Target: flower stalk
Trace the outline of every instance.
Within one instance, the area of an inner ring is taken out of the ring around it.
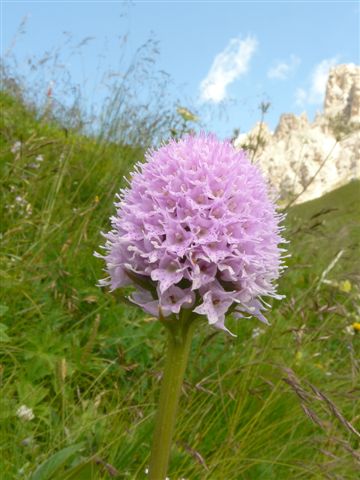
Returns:
[[[188,360],[195,323],[194,316],[180,315],[180,319],[173,321],[164,320],[163,322],[166,326],[168,331],[168,338],[167,351],[163,376],[160,394],[159,405],[156,417],[150,461],[149,470],[149,480],[163,480],[166,478],[176,417],[184,376]]]

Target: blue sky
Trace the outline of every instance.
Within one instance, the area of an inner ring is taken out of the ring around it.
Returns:
[[[337,63],[359,63],[359,3],[354,1],[297,2],[291,1],[282,2],[170,1],[163,2],[147,1],[122,2],[114,1],[3,1],[1,20],[2,25],[1,44],[2,56],[11,48],[18,61],[19,68],[25,70],[25,58],[35,55],[40,56],[47,50],[65,43],[63,31],[70,32],[76,42],[90,36],[95,38],[82,48],[81,57],[70,57],[66,65],[75,81],[84,85],[90,102],[98,100],[95,85],[103,68],[121,69],[119,36],[129,33],[126,59],[147,39],[154,38],[159,42],[158,68],[169,73],[176,86],[172,91],[173,95],[202,112],[209,128],[222,137],[229,136],[237,126],[244,132],[252,127],[259,118],[258,104],[263,100],[271,102],[271,108],[267,117],[270,127],[275,128],[280,114],[286,112],[307,112],[311,119],[322,106],[328,68]],[[14,39],[18,26],[27,15],[26,32]]]

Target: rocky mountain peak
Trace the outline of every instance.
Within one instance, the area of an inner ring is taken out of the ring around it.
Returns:
[[[275,130],[274,137],[278,139],[283,139],[289,136],[292,132],[296,130],[305,129],[309,127],[309,123],[308,120],[307,115],[304,111],[300,116],[296,116],[295,114],[289,113],[282,114],[279,121],[278,125]]]
[[[298,116],[292,113],[286,113],[281,116],[273,134],[265,123],[257,123],[251,131],[238,137],[234,143],[236,147],[248,149],[254,162],[258,164],[280,198],[285,202],[291,199],[299,203],[318,197],[348,182],[354,178],[360,178],[360,66],[350,65],[337,65],[330,70],[326,89],[323,112],[318,113],[314,121],[310,123],[305,112]]]
[[[360,67],[353,64],[349,64],[347,65],[339,65],[331,69],[328,78],[324,103],[324,114],[329,117],[332,117],[339,114],[343,115],[346,120],[353,121],[360,121]]]

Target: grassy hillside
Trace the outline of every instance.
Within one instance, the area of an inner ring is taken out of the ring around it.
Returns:
[[[102,140],[82,137],[40,117],[11,97],[1,93],[1,142],[0,146],[2,234],[0,322],[1,404],[0,411],[2,479],[144,479],[147,466],[164,350],[164,333],[161,325],[137,309],[122,305],[117,296],[95,287],[104,266],[91,255],[102,241],[100,231],[107,228],[114,195],[134,162],[143,156],[140,148],[110,144]],[[360,335],[352,326],[359,318],[360,182],[353,182],[319,199],[293,208],[288,212],[286,235],[291,256],[279,290],[288,296],[283,302],[275,302],[268,316],[273,326],[266,329],[255,320],[228,321],[238,336],[235,340],[204,326],[196,335],[184,387],[169,477],[173,480],[332,479],[354,479],[359,455],[360,410],[359,405],[359,355]],[[34,418],[26,421],[17,410],[24,405],[33,410]]]

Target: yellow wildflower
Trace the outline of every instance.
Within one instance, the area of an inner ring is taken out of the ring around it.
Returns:
[[[354,322],[352,325],[352,327],[356,332],[360,332],[360,322]]]
[[[345,280],[345,281],[340,282],[339,287],[340,291],[341,291],[345,293],[349,293],[351,291],[352,287],[352,285],[350,281],[349,280]]]

